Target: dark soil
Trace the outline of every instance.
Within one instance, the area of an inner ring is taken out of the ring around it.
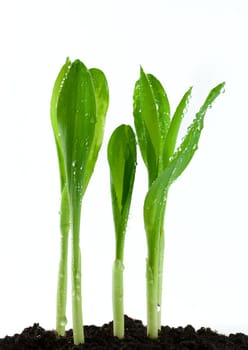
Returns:
[[[248,336],[240,333],[227,336],[221,335],[208,328],[202,328],[197,331],[191,326],[174,328],[167,327],[162,327],[158,340],[152,340],[146,337],[146,329],[140,321],[125,316],[125,340],[120,340],[113,337],[112,326],[112,322],[101,327],[91,326],[85,326],[85,344],[77,346],[73,345],[72,330],[68,331],[65,337],[61,337],[57,336],[55,331],[46,331],[37,324],[34,324],[33,327],[27,328],[19,335],[7,336],[3,339],[0,339],[0,350],[161,350],[242,350],[248,350]]]

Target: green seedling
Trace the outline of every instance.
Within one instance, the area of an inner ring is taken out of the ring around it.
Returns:
[[[58,333],[64,336],[66,321],[67,270],[68,242],[68,236],[70,228],[72,232],[72,311],[74,344],[79,344],[84,342],[82,311],[81,282],[80,224],[82,200],[93,171],[102,142],[105,122],[109,99],[108,86],[104,74],[98,69],[87,69],[85,65],[78,60],[71,62],[68,58],[56,80],[53,91],[51,103],[51,119],[56,145],[59,163],[61,191],[60,225],[61,233],[61,251],[57,295],[57,319],[56,324]]]
[[[112,200],[112,205],[115,230],[116,245],[115,252],[115,259],[113,264],[112,287],[113,319],[113,332],[115,337],[124,338],[123,283],[124,257],[124,247],[125,235],[130,207],[136,167],[136,142],[134,133],[131,127],[127,125],[120,125],[113,133],[109,141],[108,148],[108,159],[110,170],[110,180]]]
[[[141,67],[140,73],[140,77],[135,86],[134,95],[134,121],[139,145],[142,157],[148,172],[148,191],[145,198],[144,205],[144,222],[146,233],[148,251],[146,272],[147,288],[147,332],[149,337],[154,338],[158,338],[158,331],[161,326],[161,307],[164,248],[164,220],[168,191],[170,186],[181,174],[187,166],[192,158],[197,148],[203,126],[205,114],[219,94],[223,91],[224,83],[220,84],[211,90],[209,94],[189,128],[179,147],[175,150],[179,129],[188,104],[192,88],[187,91],[180,102],[173,116],[171,117],[169,101],[162,85],[153,75],[145,73]]]

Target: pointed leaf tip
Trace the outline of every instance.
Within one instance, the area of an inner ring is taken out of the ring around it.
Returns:
[[[143,68],[140,64],[140,76],[144,75],[145,73]]]

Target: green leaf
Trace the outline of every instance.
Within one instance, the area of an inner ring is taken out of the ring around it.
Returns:
[[[144,204],[144,221],[146,233],[148,250],[148,259],[150,262],[150,266],[153,267],[155,261],[158,256],[159,246],[159,239],[161,230],[161,226],[163,222],[164,212],[166,203],[167,195],[170,183],[171,173],[172,175],[173,168],[170,167],[165,169],[162,173],[153,183],[147,193]]]
[[[106,116],[109,103],[109,93],[108,84],[106,78],[104,74],[100,69],[93,68],[88,71],[90,72],[94,88],[95,95],[96,101],[96,124],[94,138],[92,142],[92,147],[91,147],[87,165],[86,167],[85,182],[83,186],[84,191],[86,189],[91,176],[93,172],[98,155],[103,140],[105,124]]]
[[[159,151],[158,164],[157,177],[164,168],[164,164],[163,164],[165,144],[166,137],[169,129],[170,123],[170,107],[169,103],[168,98],[163,87],[159,81],[153,75],[149,74],[147,76],[152,92],[154,99],[155,107],[157,111],[158,119],[159,123],[160,139]]]
[[[106,116],[107,111],[109,103],[109,93],[108,84],[105,76],[103,72],[100,70],[96,68],[89,69],[93,82],[95,91],[95,95],[97,103],[96,107],[97,111],[97,116],[98,114],[100,120],[101,122],[103,116]],[[104,125],[103,121],[102,123],[98,122],[101,124],[101,133],[103,133]],[[105,118],[104,121],[105,123]]]
[[[204,103],[200,109],[191,125],[189,126],[187,134],[184,138],[181,144],[170,160],[169,165],[173,167],[173,172],[171,178],[171,182],[175,181],[180,174],[182,173],[189,163],[198,147],[198,143],[204,124],[204,118],[206,113],[209,108],[211,108],[214,101],[219,95],[223,90],[225,83],[221,83],[210,91],[210,92]]]
[[[68,184],[69,196],[73,201],[80,202],[85,191],[84,185],[86,184],[86,167],[88,163],[92,145],[94,146],[95,129],[97,120],[96,113],[96,104],[94,87],[90,73],[83,63],[76,59],[71,65],[64,80],[59,96],[57,107],[58,128],[60,135],[62,152],[64,157],[66,174]],[[89,165],[92,169],[92,164]]]
[[[167,96],[160,82],[151,74],[146,75],[141,67],[140,74],[140,78],[136,83],[134,93],[134,122],[142,156],[148,170],[150,184],[154,181],[160,171],[165,139],[168,131],[170,120],[170,108]]]
[[[136,142],[134,133],[131,127],[127,125],[121,125],[112,133],[108,146],[108,159],[110,170],[111,186],[112,204],[115,227],[117,246],[117,259],[123,260],[123,251],[124,237],[127,223],[131,200],[136,166]]]
[[[159,129],[160,137],[164,140],[167,134],[170,124],[170,107],[168,98],[164,89],[162,85],[158,79],[154,76],[151,74],[147,74],[147,79],[149,83],[150,87],[153,97],[155,106],[157,113],[159,125]]]
[[[59,164],[60,176],[61,191],[62,193],[64,187],[65,181],[65,175],[64,162],[61,148],[57,119],[57,106],[59,94],[62,86],[62,84],[70,67],[71,63],[69,59],[70,58],[67,58],[65,63],[62,67],[58,75],[53,88],[51,101],[50,105],[50,109],[51,121],[52,126],[55,140],[57,152]]]
[[[164,147],[164,152],[163,169],[168,163],[170,158],[173,154],[175,149],[177,138],[180,126],[183,118],[186,112],[190,97],[191,97],[192,87],[190,87],[188,91],[185,93],[178,106],[174,114],[170,124]]]

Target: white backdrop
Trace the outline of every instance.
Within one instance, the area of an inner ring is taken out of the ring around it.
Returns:
[[[248,332],[248,239],[247,206],[248,191],[247,178],[248,121],[247,108],[248,55],[247,44],[248,22],[248,4],[246,0],[156,0],[148,1],[80,0],[27,1],[10,0],[0,2],[0,38],[1,45],[0,68],[0,160],[1,164],[0,181],[0,337],[20,331],[36,322],[49,329],[55,327],[55,304],[59,247],[59,212],[60,199],[58,166],[49,113],[50,96],[55,78],[66,57],[81,59],[89,68],[94,66],[103,69],[108,79],[110,90],[110,104],[107,120],[105,138],[94,174],[84,199],[82,214],[81,239],[83,259],[83,301],[84,323],[100,325],[112,319],[111,294],[111,271],[114,254],[114,234],[109,186],[109,176],[106,154],[107,142],[114,128],[121,123],[133,124],[132,109],[132,96],[134,84],[139,74],[139,65],[159,78],[167,91],[173,111],[188,86],[194,86],[190,109],[184,123],[185,130],[210,89],[222,81],[226,81],[225,94],[221,95],[208,113],[198,150],[189,167],[172,187],[169,195],[165,224],[166,241],[164,278],[163,323],[173,326],[192,324],[196,327],[209,326],[221,332]],[[147,187],[146,171],[139,156],[133,200],[126,238],[125,255],[125,312],[129,315],[146,321],[145,276],[146,243],[142,215],[143,201]],[[68,327],[71,327],[70,297],[68,303]]]

